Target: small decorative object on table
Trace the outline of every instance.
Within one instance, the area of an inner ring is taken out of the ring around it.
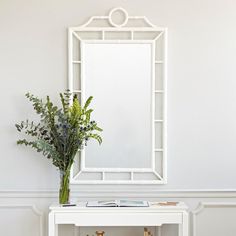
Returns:
[[[93,110],[88,108],[92,99],[90,96],[82,107],[75,95],[72,100],[72,95],[68,90],[64,94],[60,93],[60,97],[62,105],[60,109],[51,102],[51,101],[48,95],[45,102],[37,97],[29,93],[25,95],[33,105],[35,111],[41,117],[40,122],[36,123],[37,122],[27,120],[15,125],[19,132],[24,132],[26,135],[31,136],[31,140],[22,139],[18,140],[16,144],[21,144],[32,147],[38,152],[42,152],[43,155],[52,160],[52,162],[60,171],[60,180],[59,200],[60,204],[69,203],[69,196],[70,192],[69,185],[71,167],[74,161],[76,153],[81,150],[90,138],[96,139],[101,144],[102,140],[98,132],[102,132],[102,129],[98,127],[96,122],[90,119],[91,114]]]
[[[154,235],[150,232],[152,231],[147,230],[149,229],[145,227],[144,230],[144,236],[152,236]]]
[[[105,232],[103,231],[96,231],[96,235],[99,236],[104,236]]]
[[[148,230],[145,226],[144,231],[144,236],[148,236]]]

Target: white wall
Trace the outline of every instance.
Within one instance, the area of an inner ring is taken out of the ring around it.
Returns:
[[[110,9],[117,6],[122,6],[132,15],[146,15],[155,25],[168,27],[169,31],[168,56],[169,61],[168,66],[168,184],[164,186],[143,186],[140,192],[146,193],[154,190],[185,189],[236,189],[235,155],[236,151],[235,141],[236,137],[236,107],[235,102],[236,72],[235,68],[236,56],[236,32],[235,28],[236,16],[235,12],[236,4],[235,0],[174,0],[170,1],[158,0],[98,0],[71,0],[67,1],[29,0],[0,0],[0,71],[1,85],[0,106],[1,110],[0,135],[0,145],[1,149],[0,162],[0,192],[7,190],[35,190],[39,195],[41,190],[50,191],[58,187],[58,173],[48,161],[29,149],[16,146],[17,134],[13,124],[32,115],[32,109],[23,94],[29,91],[40,96],[50,95],[55,101],[58,93],[67,87],[67,27],[83,24],[90,16],[107,14]],[[100,190],[100,196],[109,197],[115,186],[100,187],[96,185],[94,196],[98,196],[96,192]],[[118,186],[115,190],[132,192],[137,187]],[[87,190],[91,191],[91,186],[81,186],[78,188],[86,198]],[[47,197],[47,205],[52,199]],[[159,197],[154,193],[153,198]],[[1,199],[8,199],[5,195]]]
[[[234,165],[236,149],[234,142],[236,138],[236,124],[235,120],[236,110],[234,89],[236,85],[234,65],[236,60],[236,31],[234,30],[236,18],[235,12],[236,2],[227,0],[215,1],[211,0],[205,1],[144,1],[88,1],[22,1],[0,0],[0,76],[2,81],[1,90],[1,106],[2,110],[0,134],[2,151],[0,172],[1,178],[0,187],[4,189],[48,189],[55,188],[57,172],[40,156],[29,150],[15,145],[17,137],[14,127],[15,122],[25,118],[31,111],[30,105],[23,96],[25,92],[29,91],[40,96],[50,94],[53,98],[57,97],[58,92],[66,88],[67,74],[67,27],[83,23],[92,15],[98,15],[107,14],[110,9],[115,6],[122,6],[126,8],[130,15],[146,15],[154,24],[169,27],[168,99],[168,184],[162,188],[236,188]],[[5,166],[11,166],[11,175],[7,174],[10,169]]]

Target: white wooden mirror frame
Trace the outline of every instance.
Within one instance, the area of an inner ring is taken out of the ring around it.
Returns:
[[[74,184],[167,184],[167,178],[166,142],[166,79],[167,75],[166,71],[167,59],[166,55],[167,47],[167,29],[162,27],[155,27],[146,17],[140,16],[129,16],[127,12],[122,8],[115,8],[110,11],[108,16],[92,16],[87,23],[78,27],[70,27],[68,33],[68,54],[69,88],[75,95],[76,93],[83,104],[84,100],[83,94],[84,92],[82,74],[81,70],[83,63],[81,55],[81,45],[85,42],[99,42],[104,43],[109,42],[120,43],[118,42],[139,43],[151,43],[152,47],[152,112],[152,153],[151,166],[147,168],[88,168],[85,164],[85,151],[81,151],[74,164],[71,173],[71,183]],[[117,14],[124,17],[117,23],[115,16]],[[159,147],[156,146],[157,135],[159,138]]]

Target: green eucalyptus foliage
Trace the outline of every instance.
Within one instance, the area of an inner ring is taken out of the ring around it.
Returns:
[[[30,136],[30,140],[24,139],[17,140],[17,144],[29,146],[36,150],[37,152],[41,152],[46,157],[52,160],[52,163],[62,171],[65,172],[70,168],[73,163],[76,153],[83,148],[84,145],[87,145],[87,141],[91,138],[96,139],[100,145],[102,143],[102,139],[99,134],[103,130],[98,127],[96,122],[90,119],[91,114],[93,110],[88,108],[92,100],[92,96],[88,98],[84,106],[81,106],[76,96],[74,96],[72,101],[72,95],[68,90],[64,94],[60,93],[62,108],[59,108],[53,104],[48,95],[45,102],[37,97],[29,93],[25,95],[32,104],[35,111],[40,117],[40,122],[36,123],[32,121],[27,120],[15,125],[18,131],[23,133],[28,136]]]

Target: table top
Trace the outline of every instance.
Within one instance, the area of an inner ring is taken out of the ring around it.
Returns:
[[[183,202],[179,202],[175,205],[161,205],[166,202],[149,202],[149,207],[86,207],[86,202],[78,202],[77,201],[76,206],[67,206],[65,207],[59,204],[53,204],[48,208],[52,211],[57,212],[109,212],[113,211],[122,212],[153,212],[166,211],[168,212],[185,211],[188,209],[187,205]]]

